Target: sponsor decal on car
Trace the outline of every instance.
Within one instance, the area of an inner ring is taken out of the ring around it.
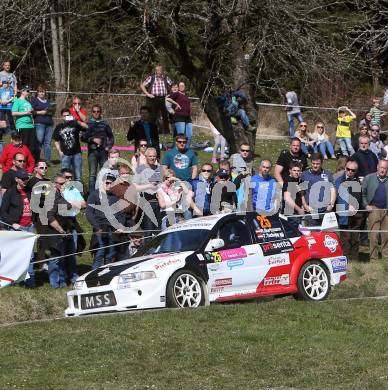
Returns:
[[[212,287],[210,291],[212,293],[219,293],[224,291],[224,287]]]
[[[154,268],[157,270],[162,269],[166,267],[170,266],[177,263],[181,261],[181,259],[171,259],[169,260],[163,261],[159,263],[154,265]]]
[[[264,286],[281,285],[288,285],[289,283],[289,274],[283,274],[279,276],[277,276],[264,278]]]
[[[324,246],[328,248],[332,254],[333,253],[336,251],[338,245],[338,241],[334,238],[328,235],[325,235],[324,244]]]
[[[212,287],[221,287],[228,286],[232,285],[232,278],[223,278],[221,279],[216,279]]]
[[[266,257],[268,265],[272,267],[281,266],[290,264],[289,254],[279,254],[277,255],[269,256],[267,259]]]
[[[289,252],[293,250],[293,247],[291,241],[287,239],[287,240],[276,241],[267,243],[264,243],[260,244],[262,250],[265,256],[270,255],[281,253]]]
[[[333,273],[344,272],[347,270],[347,258],[345,257],[339,257],[331,260],[332,265]]]
[[[243,266],[244,264],[244,260],[242,259],[233,259],[235,260],[231,260],[227,261],[227,267],[231,270],[236,267]]]
[[[211,253],[211,261],[216,262],[214,263],[225,261],[248,257],[244,248],[236,248],[234,249],[217,251]]]
[[[312,245],[316,244],[316,240],[312,237],[306,237],[308,243],[309,249]]]
[[[285,237],[284,231],[283,233],[280,228],[274,228],[276,229],[271,229],[265,230],[261,229],[256,231],[256,235],[258,238],[262,238],[267,240],[274,239],[281,239]]]

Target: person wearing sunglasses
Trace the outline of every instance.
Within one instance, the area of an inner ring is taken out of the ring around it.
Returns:
[[[246,209],[251,176],[253,163],[252,152],[249,143],[244,142],[239,145],[239,152],[232,155],[229,160],[231,165],[231,174],[232,180],[236,186],[237,191],[238,207],[240,209]]]
[[[16,153],[13,158],[12,161],[12,167],[5,173],[3,175],[0,183],[1,187],[1,194],[5,194],[3,193],[10,188],[14,185],[15,185],[15,179],[17,171],[21,170],[25,170],[25,162],[26,164],[25,156],[21,153]]]
[[[175,147],[170,150],[165,154],[163,158],[162,163],[165,169],[172,169],[174,172],[177,178],[183,181],[191,181],[197,177],[198,169],[198,159],[195,153],[189,148],[187,146],[188,138],[184,135],[177,135],[175,139]]]
[[[213,181],[213,174],[214,172],[212,164],[206,163],[201,166],[201,170],[197,178],[191,181],[192,189],[194,195],[193,200],[204,216],[211,214],[210,210],[211,198],[211,189]]]
[[[70,115],[82,126],[86,124],[87,118],[87,112],[85,108],[82,105],[81,99],[77,96],[74,96],[73,99],[71,107],[69,109]]]
[[[33,109],[31,104],[28,99],[30,95],[30,86],[23,86],[20,92],[19,98],[14,101],[12,108],[12,114],[15,119],[15,125],[17,130],[21,135],[23,143],[29,148],[35,159],[38,159],[37,153],[37,149],[36,144],[37,144],[36,135],[33,118]]]
[[[145,154],[146,151],[148,147],[148,144],[146,139],[140,139],[139,142],[138,147],[135,154],[132,156],[131,161],[131,166],[133,171],[136,171],[139,166],[144,165],[146,164],[147,160]]]
[[[140,107],[140,119],[133,124],[132,122],[127,134],[127,140],[130,142],[134,141],[136,150],[137,148],[138,150],[141,140],[146,140],[148,146],[156,149],[158,158],[160,158],[160,143],[159,138],[158,129],[155,123],[151,121],[150,107],[144,106]]]
[[[29,179],[29,174],[23,169],[19,169],[15,174],[13,186],[4,193],[0,210],[0,219],[12,227],[13,229],[32,233],[34,228],[32,218],[32,212],[30,204],[31,193],[26,190],[26,185]],[[36,288],[34,269],[33,271],[34,252],[32,251],[30,260],[30,264],[28,269],[29,277],[24,283],[25,286],[29,288]]]
[[[21,136],[19,132],[15,131],[11,133],[11,143],[6,145],[0,158],[0,163],[2,167],[3,174],[10,170],[12,166],[13,158],[16,153],[22,153],[25,157],[25,166],[23,167],[27,172],[31,174],[34,170],[35,162],[34,158],[31,152],[27,146],[23,144]]]
[[[315,148],[315,152],[319,151],[323,156],[324,160],[328,159],[329,154],[331,159],[336,159],[334,150],[333,146],[330,141],[328,134],[326,132],[324,124],[322,122],[318,122],[315,126],[314,132],[312,136],[314,137],[316,141]]]
[[[120,224],[124,225],[126,218],[122,209],[112,215],[112,211],[105,210],[101,210],[102,203],[109,207],[118,202],[119,198],[112,193],[112,185],[117,178],[108,173],[102,179],[102,184],[100,188],[90,192],[89,196],[87,200],[86,215],[88,222],[92,225],[93,233],[90,244],[90,249],[95,249],[92,269],[95,270],[104,264],[112,263],[115,259],[117,255],[117,246],[111,246],[119,240],[119,236],[115,233],[118,230],[113,226],[111,217],[114,217]],[[95,206],[101,206],[97,209]]]
[[[307,157],[311,157],[310,156],[314,151],[316,142],[314,136],[308,131],[307,124],[306,122],[301,122],[299,125],[298,129],[295,133],[295,137],[299,139],[301,143],[301,149],[303,153],[307,155]]]
[[[69,109],[65,108],[61,110],[61,114],[63,121],[56,126],[53,135],[54,144],[61,160],[61,168],[72,168],[74,172],[76,181],[81,181],[82,175],[82,161],[80,139],[80,134],[88,129],[87,124],[81,121],[76,121],[70,113]]]
[[[377,124],[372,124],[369,132],[370,138],[369,144],[369,148],[376,156],[379,159],[385,158],[387,156],[387,152],[384,148],[384,143],[381,141],[380,136],[380,126]]]
[[[114,137],[112,129],[106,121],[102,117],[102,108],[98,103],[92,106],[92,115],[88,122],[88,128],[86,132],[82,134],[81,139],[82,141],[87,143],[88,148],[89,188],[94,188],[98,171],[103,167],[108,158],[108,151],[114,146]]]
[[[350,231],[353,230],[360,230],[364,218],[363,213],[358,211],[362,208],[362,202],[361,183],[358,176],[358,165],[356,161],[352,160],[348,160],[346,163],[344,172],[342,175],[335,179],[334,184],[337,191],[336,208],[339,227],[342,230],[350,230],[348,231],[340,232],[340,236],[344,253],[344,255],[353,260],[358,260],[359,254],[360,233]]]

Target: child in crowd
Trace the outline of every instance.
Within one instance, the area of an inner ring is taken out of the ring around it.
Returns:
[[[381,126],[381,118],[385,116],[386,114],[385,112],[380,109],[380,101],[378,98],[374,98],[376,99],[373,99],[373,106],[370,110],[371,116],[371,121],[370,125],[376,124],[380,126]]]
[[[5,79],[5,80],[0,81],[0,121],[4,121],[8,120],[8,132],[14,129],[14,121],[12,115],[12,108],[14,97],[14,89],[9,85],[9,80]]]
[[[346,106],[343,106],[338,108],[338,116],[337,120],[338,122],[336,130],[336,137],[339,142],[342,154],[342,155],[347,156],[352,156],[355,152],[352,146],[351,139],[351,132],[350,125],[353,120],[356,119],[356,115]]]
[[[333,146],[330,141],[328,135],[325,130],[324,124],[321,122],[317,122],[319,123],[316,123],[313,135],[316,141],[315,151],[318,151],[323,155],[324,159],[328,159],[328,153],[332,159],[336,159],[335,154]]]

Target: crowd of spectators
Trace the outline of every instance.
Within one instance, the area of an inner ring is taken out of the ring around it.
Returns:
[[[190,101],[186,95],[184,82],[173,84],[158,64],[154,73],[145,79],[140,85],[148,104],[140,108],[140,118],[128,129],[127,140],[134,143],[135,151],[130,162],[125,160],[115,148],[113,131],[103,118],[101,105],[93,104],[90,117],[79,96],[74,96],[70,107],[61,108],[61,121],[54,126],[55,105],[47,100],[45,87],[38,86],[36,95],[31,98],[29,86],[18,88],[16,78],[11,71],[9,61],[5,61],[0,75],[1,89],[0,130],[11,133],[11,143],[1,148],[0,162],[2,167],[0,217],[4,228],[37,232],[39,236],[36,256],[32,256],[26,287],[36,287],[33,261],[38,261],[42,270],[47,270],[50,284],[55,289],[73,283],[78,278],[75,252],[85,250],[86,243],[78,218],[79,210],[84,209],[92,231],[90,247],[93,251],[93,270],[106,263],[127,258],[156,233],[179,221],[212,214],[252,210],[262,214],[284,213],[297,228],[302,219],[311,226],[319,226],[326,212],[337,212],[344,252],[353,260],[359,259],[359,243],[369,239],[370,259],[388,258],[388,172],[387,149],[380,136],[381,122],[385,114],[376,102],[360,123],[358,136],[352,135],[350,123],[357,117],[348,107],[339,107],[336,134],[340,149],[336,152],[322,121],[316,122],[313,132],[309,132],[300,110],[295,92],[286,94],[290,137],[289,147],[281,151],[276,161],[266,158],[254,163],[255,152],[248,143],[242,141],[237,152],[226,158],[225,141],[213,124],[211,129],[217,140],[212,159],[199,165],[197,153],[191,148],[192,132]],[[46,172],[52,164],[52,140],[60,158],[61,170],[50,181]],[[172,147],[161,156],[159,135],[170,131],[174,134]],[[81,142],[87,145],[88,171],[87,187],[82,185],[82,163]],[[238,106],[239,99],[234,99],[237,109],[232,122],[240,120],[247,129],[250,124],[243,109]],[[338,159],[338,169],[334,174],[323,165],[327,159]],[[217,158],[217,146],[221,145],[221,159]],[[300,122],[294,132],[294,118]],[[371,235],[360,234],[367,227]],[[129,227],[135,231],[128,234]],[[383,231],[379,238],[377,230]]]

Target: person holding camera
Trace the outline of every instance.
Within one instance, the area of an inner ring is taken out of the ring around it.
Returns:
[[[75,120],[68,109],[61,109],[61,115],[64,121],[55,127],[53,137],[54,143],[59,155],[61,162],[61,168],[72,168],[76,181],[81,181],[82,175],[82,163],[80,139],[80,133],[87,130],[88,127],[86,123]]]

